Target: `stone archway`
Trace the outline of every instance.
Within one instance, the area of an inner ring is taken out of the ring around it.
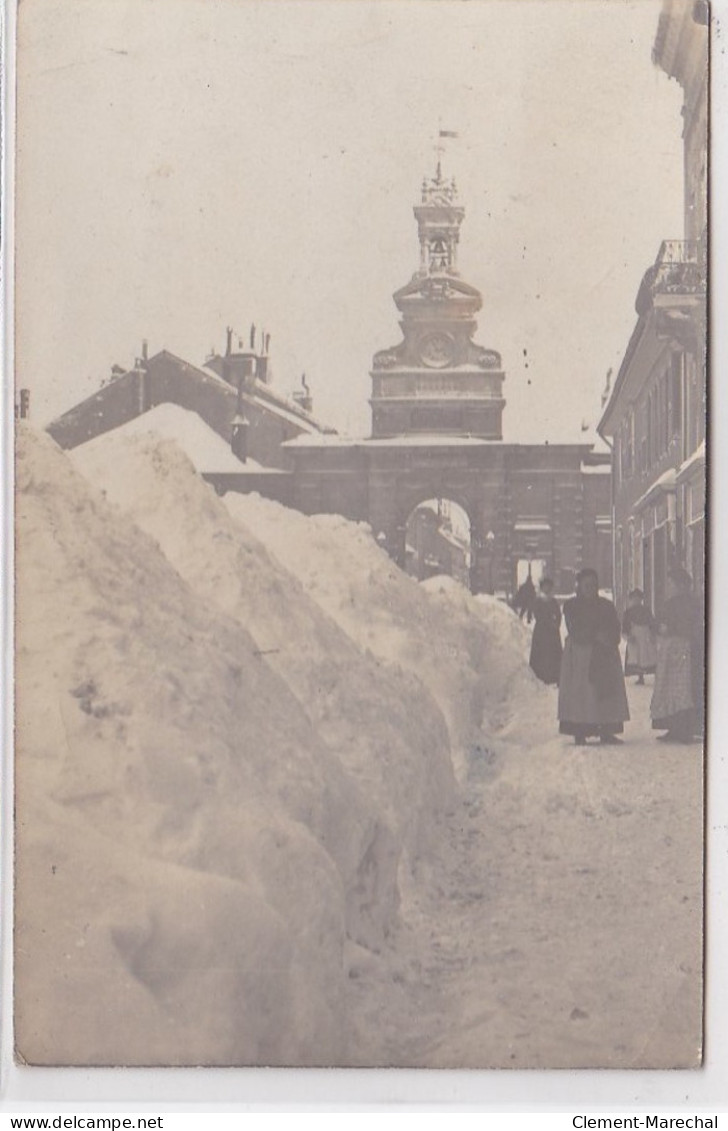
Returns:
[[[468,512],[456,501],[445,496],[422,500],[410,513],[405,523],[405,571],[420,581],[436,575],[449,575],[469,590],[471,583],[471,522]]]
[[[499,484],[485,481],[480,473],[474,469],[458,477],[460,481],[442,475],[439,467],[436,474],[414,476],[409,468],[398,468],[397,473],[377,481],[376,486],[369,494],[369,520],[376,539],[400,568],[407,571],[407,524],[413,512],[429,501],[440,499],[448,500],[464,512],[470,527],[469,564],[469,590],[474,593],[494,593],[499,572],[497,555],[504,551],[496,522],[496,502]]]

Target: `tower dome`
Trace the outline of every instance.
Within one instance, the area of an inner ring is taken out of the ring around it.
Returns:
[[[394,301],[401,314],[402,341],[398,345],[375,354],[370,375],[372,379],[372,434],[374,438],[419,433],[475,436],[495,440],[502,440],[503,378],[500,354],[472,342],[477,325],[474,316],[483,304],[479,290],[461,280],[457,267],[457,248],[465,210],[459,200],[455,179],[444,178],[439,161],[433,178],[423,180],[421,200],[414,208],[420,245],[420,265],[409,283],[394,293]]]

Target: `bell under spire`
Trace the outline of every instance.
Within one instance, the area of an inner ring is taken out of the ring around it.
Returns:
[[[460,228],[465,215],[454,178],[443,177],[442,164],[438,159],[434,176],[423,180],[420,202],[414,208],[420,246],[420,265],[410,282],[396,292],[393,298],[401,314],[402,343],[374,355],[372,370],[372,436],[379,437],[425,432],[461,436],[476,436],[493,440],[502,440],[502,384],[504,377],[499,353],[474,343],[475,315],[482,305],[481,292],[458,277],[457,256]]]
[[[420,275],[446,274],[457,275],[457,251],[460,227],[466,213],[459,201],[455,179],[443,177],[441,160],[438,159],[434,177],[423,179],[421,201],[414,209],[420,245]]]

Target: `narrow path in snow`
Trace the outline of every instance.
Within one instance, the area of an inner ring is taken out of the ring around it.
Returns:
[[[657,742],[649,724],[650,680],[645,688],[629,684],[632,723],[627,724],[624,745],[576,747],[543,719],[543,742],[532,741],[538,720],[530,720],[531,742],[518,741],[515,733],[495,748],[494,765],[465,784],[452,810],[440,820],[434,861],[403,894],[402,921],[387,959],[353,972],[352,1014],[361,1037],[356,1063],[438,1067],[662,1067],[696,1064],[699,1052],[702,939],[702,756],[700,745],[674,746]]]

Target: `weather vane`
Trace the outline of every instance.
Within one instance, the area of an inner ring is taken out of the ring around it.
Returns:
[[[447,149],[444,139],[456,139],[460,136],[457,131],[443,129],[439,129],[437,138],[434,145],[434,150],[436,157],[436,169],[435,182],[438,183],[442,181],[442,159]]]

